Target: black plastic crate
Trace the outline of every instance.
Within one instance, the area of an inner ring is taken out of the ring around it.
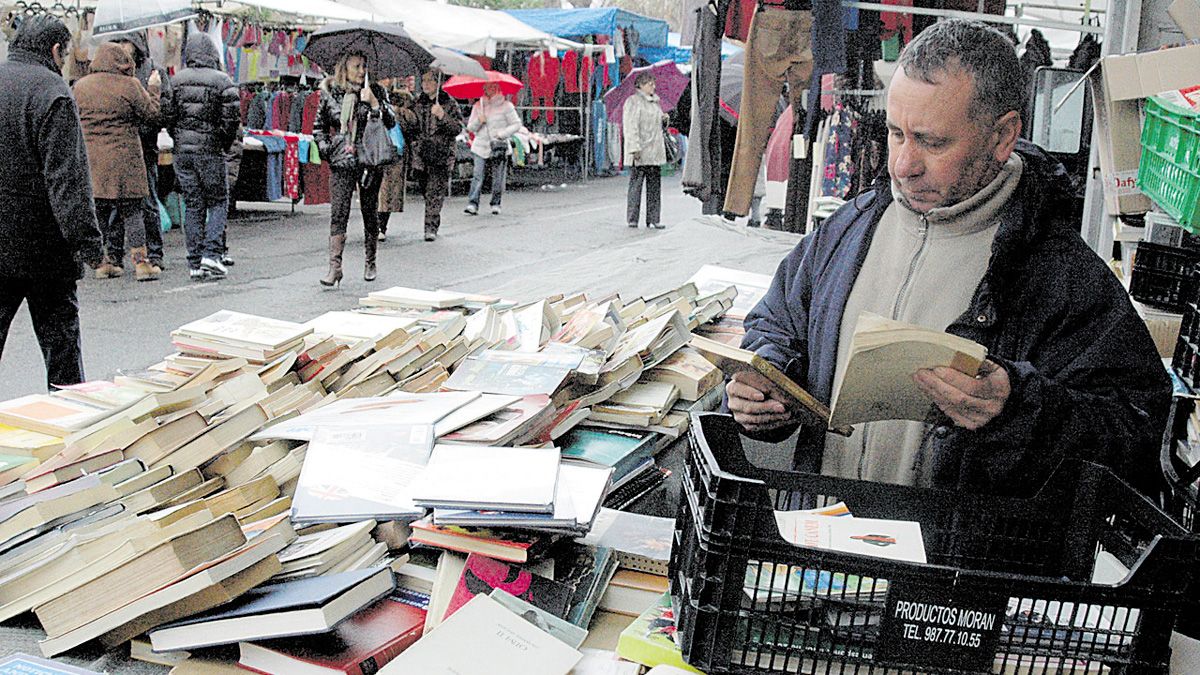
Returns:
[[[1170,633],[1182,616],[1194,614],[1200,540],[1105,468],[1081,461],[1065,463],[1036,495],[1027,498],[997,497],[913,488],[758,468],[746,461],[737,424],[728,415],[694,414],[670,570],[676,621],[685,660],[707,673],[965,673],[1016,672],[1103,672],[1125,674],[1168,673]],[[773,511],[826,505],[841,500],[855,516],[920,521],[929,564],[921,565],[790,545],[779,536]],[[1090,583],[1100,547],[1134,571],[1116,586]],[[938,608],[940,619],[926,622],[917,606]],[[944,624],[950,608],[965,624]]]
[[[1195,267],[1200,260],[1200,251],[1145,242],[1140,242],[1137,248],[1130,280],[1130,294],[1140,302],[1174,312],[1182,311],[1185,304],[1193,299],[1196,290]]]

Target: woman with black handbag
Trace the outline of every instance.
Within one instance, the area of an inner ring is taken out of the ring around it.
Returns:
[[[389,129],[396,124],[385,89],[374,83],[367,84],[366,58],[361,54],[348,52],[339,58],[332,76],[327,77],[320,86],[320,100],[313,133],[321,155],[331,165],[331,221],[329,251],[329,273],[319,282],[325,286],[335,286],[342,278],[342,261],[350,209],[354,191],[357,185],[363,222],[365,259],[364,280],[373,281],[377,277],[376,258],[378,242],[377,207],[386,158],[381,159],[379,150],[386,150],[375,138],[378,128]],[[369,149],[360,147],[364,141],[371,141]]]
[[[477,215],[481,196],[485,172],[490,167],[492,171],[492,193],[490,202],[492,215],[499,215],[506,176],[511,137],[521,129],[521,121],[513,106],[501,93],[499,85],[490,83],[484,86],[482,98],[474,104],[467,125],[467,130],[476,135],[470,147],[474,157],[474,168],[469,197],[469,203],[465,210],[468,215]]]

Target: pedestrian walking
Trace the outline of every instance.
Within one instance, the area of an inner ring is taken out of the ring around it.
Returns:
[[[22,302],[27,302],[35,333],[45,361],[48,387],[80,383],[84,380],[76,284],[83,272],[81,262],[95,269],[102,263],[103,253],[94,207],[83,133],[71,93],[60,71],[69,51],[70,33],[61,20],[49,15],[26,17],[10,41],[7,61],[0,64],[0,128],[4,129],[5,152],[0,152],[0,284],[0,351],[2,355],[9,327]]]
[[[468,205],[464,212],[470,215],[477,215],[486,171],[490,168],[492,172],[491,195],[490,203],[492,215],[500,215],[509,155],[511,151],[510,139],[521,129],[521,121],[514,107],[501,93],[500,86],[494,83],[487,83],[483,89],[483,97],[473,105],[466,129],[475,135],[471,148],[475,160]]]
[[[384,169],[360,165],[356,155],[356,145],[369,117],[379,118],[388,130],[396,124],[385,90],[375,82],[367,84],[367,64],[364,54],[348,53],[340,57],[331,76],[326,77],[321,83],[319,105],[313,132],[321,154],[331,165],[331,218],[328,274],[319,282],[325,286],[337,285],[342,278],[342,260],[352,199],[357,186],[364,230],[364,280],[373,281],[377,278],[378,214],[378,198]]]
[[[413,169],[418,178],[424,198],[424,240],[429,242],[436,240],[440,225],[442,209],[449,190],[456,140],[463,127],[461,112],[456,102],[449,96],[440,90],[441,72],[432,70],[424,73],[421,78],[421,94],[416,98],[415,109],[417,126],[410,138]]]
[[[406,150],[398,161],[385,167],[381,183],[377,213],[378,229],[378,238],[380,242],[386,241],[388,224],[392,213],[403,213],[407,194],[407,183],[411,166],[411,153]],[[407,142],[414,135],[417,126],[414,108],[415,101],[408,78],[400,78],[390,81],[381,81],[381,85],[388,91],[389,101],[396,121]]]
[[[184,51],[184,68],[173,77],[174,103],[170,116],[171,134],[175,143],[174,166],[186,209],[184,223],[189,271],[192,279],[223,278],[228,272],[222,261],[224,234],[227,221],[229,188],[225,155],[237,137],[240,121],[240,103],[237,88],[221,68],[220,57],[212,40],[205,34],[194,34],[188,38]]]
[[[149,194],[142,204],[141,210],[149,263],[161,271],[166,269],[158,197],[158,139],[160,131],[170,125],[166,115],[173,109],[173,92],[168,71],[151,58],[144,31],[137,31],[116,36],[109,40],[123,47],[134,60],[136,76],[143,87],[148,87],[150,75],[157,72],[160,83],[160,116],[140,126],[139,132]]]
[[[96,210],[106,249],[105,261],[94,273],[99,279],[122,277],[126,246],[128,246],[137,281],[158,280],[161,270],[149,263],[142,209],[143,203],[150,195],[139,130],[141,126],[160,118],[160,75],[155,71],[148,76],[149,91],[135,78],[135,62],[125,49],[113,42],[100,45],[90,67],[90,74],[77,81],[73,89],[84,134]]]
[[[662,230],[661,215],[661,168],[666,161],[664,126],[667,116],[661,108],[659,97],[655,94],[656,80],[650,72],[641,72],[634,83],[638,91],[624,102],[622,128],[623,134],[624,164],[630,168],[630,179],[627,196],[627,225],[632,228],[638,228],[644,184],[646,195],[646,226]]]

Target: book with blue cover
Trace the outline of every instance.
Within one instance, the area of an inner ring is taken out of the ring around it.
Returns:
[[[650,432],[640,432],[610,429],[584,428],[575,428],[568,432],[560,441],[562,457],[584,461],[594,464],[614,468],[612,479],[614,484],[619,484],[624,477],[632,473],[648,459],[652,457],[657,434]]]
[[[340,622],[394,590],[395,582],[392,571],[387,566],[331,575],[307,578],[254,589],[227,605],[157,628],[149,633],[154,651],[165,651],[234,643],[244,640],[257,640],[328,632]]]
[[[85,669],[22,653],[16,653],[0,658],[0,675],[101,675],[95,671]]]

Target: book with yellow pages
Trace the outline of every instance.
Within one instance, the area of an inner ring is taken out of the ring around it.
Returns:
[[[774,386],[784,400],[789,400],[814,423],[830,426],[830,408],[814,397],[772,363],[751,351],[742,349],[700,336],[694,335],[688,344],[724,372],[727,377],[743,371],[754,371],[767,378]],[[843,429],[838,433],[849,433]]]
[[[834,382],[830,426],[841,426],[881,420],[924,420],[932,404],[931,400],[921,391],[911,377],[919,370],[938,367],[950,367],[974,377],[987,355],[987,348],[970,340],[943,332],[892,320],[865,311],[859,315],[850,347],[844,372]]]

